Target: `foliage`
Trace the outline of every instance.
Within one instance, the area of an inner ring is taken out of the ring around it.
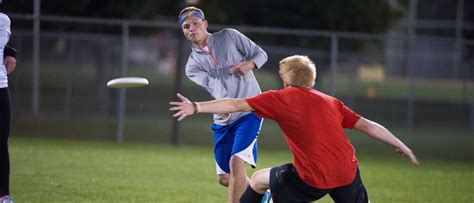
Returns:
[[[209,19],[221,23],[241,24],[270,27],[301,28],[309,29],[330,30],[347,31],[370,32],[384,32],[390,25],[392,21],[401,15],[400,11],[390,7],[387,1],[377,0],[366,0],[362,1],[358,0],[303,0],[290,2],[283,0],[266,1],[264,0],[252,0],[232,1],[226,2],[215,0],[206,2],[202,4],[207,11],[219,7],[216,11],[209,14]]]
[[[242,24],[252,26],[258,26],[312,29],[369,32],[384,32],[401,13],[399,10],[391,8],[387,1],[379,0],[305,0],[289,2],[282,0],[267,1],[263,0],[220,1],[216,0],[201,1],[200,7],[205,11],[207,17],[212,23],[225,24]],[[163,19],[174,20],[180,9],[185,6],[184,1],[166,0],[146,0],[136,1],[114,0],[84,0],[74,1],[48,0],[41,2],[41,13],[47,15],[59,15],[93,17],[133,19]],[[33,13],[33,4],[31,0],[16,0],[7,2],[5,6],[8,12],[19,13]]]

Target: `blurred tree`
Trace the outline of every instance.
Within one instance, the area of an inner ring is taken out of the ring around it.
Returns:
[[[394,20],[401,16],[402,12],[398,9],[390,7],[389,2],[385,0],[301,0],[297,1],[275,0],[271,1],[261,0],[249,0],[231,1],[207,0],[201,5],[208,13],[208,18],[215,23],[230,24],[240,24],[271,27],[298,28],[328,30],[370,32],[384,32]],[[406,5],[406,0],[402,0],[400,5]],[[216,12],[209,12],[211,10]]]
[[[77,16],[91,17],[112,18],[132,18],[147,19],[158,16],[174,16],[176,12],[179,8],[176,0],[140,0],[136,1],[122,0],[77,0],[73,1],[55,0],[41,0],[41,13],[44,15],[54,15]],[[6,12],[13,13],[26,13],[30,14],[33,13],[33,4],[34,0],[4,0],[4,7]]]
[[[469,23],[470,23],[470,28],[464,30],[463,34],[463,38],[469,40],[474,40],[474,12],[474,1],[465,0],[464,3],[465,3],[464,12],[464,20]],[[474,45],[466,45],[464,48],[464,54],[463,58],[467,60],[474,60]],[[472,67],[469,74],[469,78],[474,79],[474,70]]]
[[[418,0],[418,13],[417,17],[421,19],[434,19],[451,20],[455,20],[456,16],[457,4],[457,0],[450,1],[442,0]],[[469,1],[470,0],[465,0],[465,2]]]
[[[393,20],[401,14],[399,10],[391,8],[388,0],[301,0],[297,1],[277,0],[251,0],[229,1],[208,0],[200,2],[199,6],[204,10],[211,23],[226,24],[243,24],[253,26],[296,28],[333,30],[346,31],[381,32],[385,31]],[[57,15],[116,18],[151,19],[162,18],[174,20],[180,9],[185,5],[184,0],[140,0],[136,1],[122,0],[78,0],[74,1],[54,0],[41,0],[41,13],[45,15]],[[16,13],[33,13],[33,0],[5,0],[5,8],[7,12]],[[399,0],[403,2],[408,0]]]
[[[418,0],[418,18],[422,19],[439,20],[447,20],[453,22],[456,20],[457,4],[459,0],[450,1],[442,0]],[[474,20],[474,1],[470,0],[464,0],[463,14],[462,18],[464,24],[462,36],[465,39],[470,40],[474,39],[474,28],[472,28]],[[443,36],[443,34],[448,37],[454,37],[456,31],[453,24],[453,28],[448,30],[437,29],[433,29],[423,32],[437,36]],[[474,46],[470,45],[466,45],[463,49],[463,59],[468,60],[474,60]]]

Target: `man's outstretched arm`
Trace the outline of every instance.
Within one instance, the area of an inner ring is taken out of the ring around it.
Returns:
[[[179,102],[170,102],[171,107],[169,111],[178,111],[172,117],[178,117],[178,121],[182,120],[188,116],[198,113],[212,113],[217,114],[221,113],[242,112],[253,111],[254,109],[243,99],[232,99],[230,98],[226,99],[222,99],[210,101],[200,102],[191,102],[190,100],[178,93],[177,96],[183,101]]]
[[[397,152],[404,156],[407,156],[414,165],[418,165],[419,163],[416,157],[412,151],[407,146],[384,127],[377,123],[361,117],[355,124],[354,128],[359,130],[378,140],[388,144],[394,147]]]

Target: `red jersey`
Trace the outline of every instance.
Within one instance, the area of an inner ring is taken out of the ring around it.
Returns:
[[[357,160],[355,156],[355,150],[344,133],[343,128],[353,128],[355,124],[361,117],[343,104],[340,100],[310,88],[290,87],[285,89],[268,91],[251,98],[245,99],[259,117],[272,119],[277,122],[284,134],[286,140],[293,155],[293,164],[302,180],[309,185],[319,189],[326,189],[333,188],[349,184],[354,180],[357,168]]]

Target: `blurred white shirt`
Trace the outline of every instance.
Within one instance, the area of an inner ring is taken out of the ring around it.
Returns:
[[[4,49],[10,37],[11,32],[10,28],[11,22],[9,18],[6,14],[2,13],[0,13],[0,88],[3,88],[8,87],[8,83],[7,72],[6,68],[4,64],[4,57],[3,52],[4,54]]]

